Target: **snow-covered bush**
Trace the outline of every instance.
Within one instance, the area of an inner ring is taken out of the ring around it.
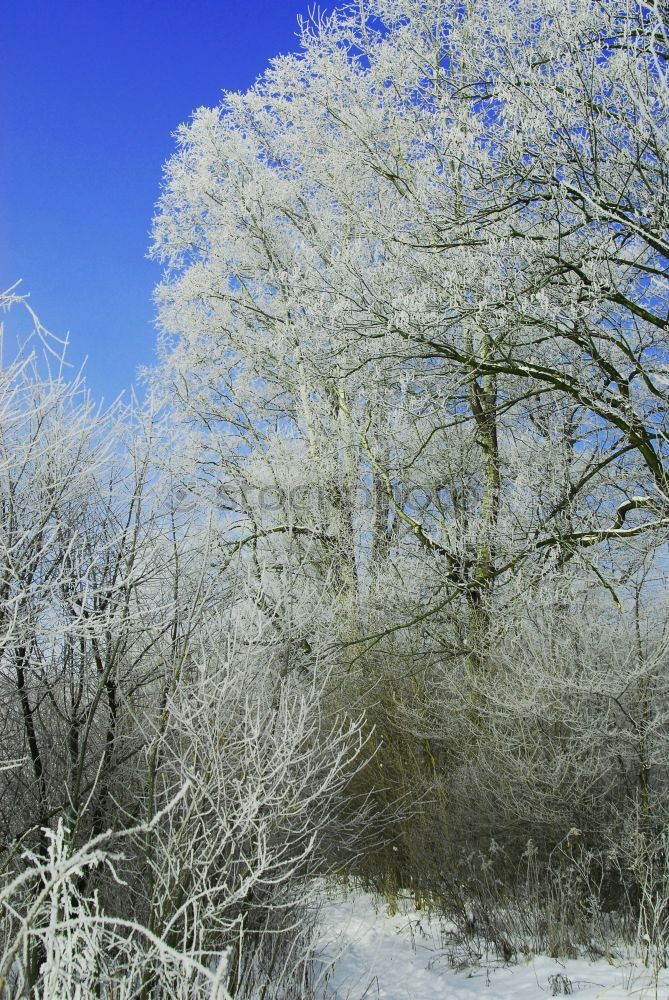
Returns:
[[[278,998],[310,981],[310,885],[350,853],[367,812],[352,807],[345,792],[366,754],[361,713],[328,706],[330,682],[326,667],[302,677],[287,667],[282,633],[249,612],[257,598],[241,575],[223,572],[224,548],[214,512],[195,503],[185,512],[175,505],[171,431],[149,398],[145,405],[101,411],[93,405],[81,379],[68,383],[61,357],[55,374],[33,348],[55,344],[42,329],[0,373],[3,388],[0,457],[0,680],[3,686],[2,855],[1,983],[6,997],[210,997],[263,995]]]

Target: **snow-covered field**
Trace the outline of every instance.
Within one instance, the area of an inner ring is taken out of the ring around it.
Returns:
[[[559,995],[573,995],[585,1000],[606,999],[669,1000],[669,973],[664,970],[657,981],[643,966],[627,962],[572,960],[560,961],[543,956],[508,967],[492,958],[487,962],[483,958],[477,967],[453,968],[457,955],[437,923],[429,921],[423,913],[406,906],[397,915],[389,916],[384,905],[364,893],[327,902],[323,912],[322,960],[328,969],[326,996],[331,1000],[490,1000],[528,1000]]]

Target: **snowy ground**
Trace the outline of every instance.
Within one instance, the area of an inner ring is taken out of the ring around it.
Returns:
[[[406,908],[395,916],[389,916],[383,904],[365,894],[326,903],[323,915],[322,957],[328,970],[326,996],[331,1000],[448,1000],[528,1000],[556,995],[575,995],[582,1000],[634,998],[640,1000],[669,1000],[669,973],[664,971],[658,982],[641,966],[625,963],[590,962],[583,960],[558,961],[540,956],[527,963],[505,966],[491,959],[475,968],[453,969],[454,952],[436,924],[430,924],[423,913]]]

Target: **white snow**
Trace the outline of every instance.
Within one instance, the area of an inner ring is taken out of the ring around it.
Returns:
[[[324,906],[320,951],[328,1000],[517,1000],[530,1000],[558,995],[574,995],[583,1000],[628,1000],[669,1000],[669,973],[664,969],[656,982],[651,972],[638,963],[619,961],[558,960],[543,956],[506,966],[491,955],[473,967],[453,968],[458,953],[438,923],[405,903],[397,914],[390,916],[384,903],[367,894],[355,894],[328,901]]]

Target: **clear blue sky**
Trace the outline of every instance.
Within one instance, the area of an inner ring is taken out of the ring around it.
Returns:
[[[161,269],[145,257],[153,208],[158,195],[163,164],[173,149],[172,131],[199,106],[217,104],[223,91],[250,87],[272,55],[297,49],[296,16],[309,10],[309,0],[16,0],[10,0],[3,9],[0,63],[0,116],[2,143],[0,158],[0,283],[3,289],[19,277],[43,323],[59,335],[70,333],[73,360],[78,363],[88,355],[87,376],[95,394],[110,399],[134,380],[136,365],[153,361],[155,338],[151,294]]]

